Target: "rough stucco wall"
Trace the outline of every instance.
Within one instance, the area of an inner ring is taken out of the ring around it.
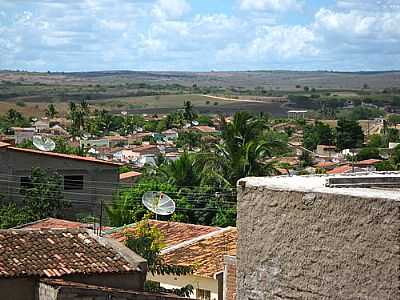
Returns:
[[[36,280],[28,278],[24,278],[8,279],[2,278],[0,281],[0,300],[36,300]]]
[[[359,198],[332,194],[306,194],[301,192],[273,191],[263,187],[250,187],[239,188],[238,201],[238,228],[239,232],[237,261],[238,273],[238,299],[400,299],[400,208],[400,203],[392,200]]]

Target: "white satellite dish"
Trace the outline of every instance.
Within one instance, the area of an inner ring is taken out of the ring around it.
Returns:
[[[164,216],[173,214],[175,210],[175,202],[168,196],[162,192],[150,191],[149,192],[145,192],[142,197],[142,202],[145,207],[156,214],[156,218],[157,220],[157,215],[164,215]]]
[[[125,116],[129,113],[127,111],[121,111],[121,115]]]
[[[55,142],[51,139],[47,137],[36,135],[37,136],[33,136],[33,145],[39,150],[48,152],[49,151],[53,151],[55,148]]]
[[[190,128],[191,126],[191,124],[190,123],[186,123],[184,126],[184,128]]]
[[[198,126],[199,124],[199,122],[195,120],[191,122],[193,124],[191,125]]]

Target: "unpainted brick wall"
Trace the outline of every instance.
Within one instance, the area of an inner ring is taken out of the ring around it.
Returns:
[[[224,261],[224,299],[222,300],[236,300],[236,292],[237,294],[236,287],[237,287],[236,280],[236,258],[231,256],[225,256]]]
[[[272,190],[265,187],[249,187],[239,188],[238,201],[238,252],[237,257],[238,279],[238,300],[273,299],[400,299],[400,202],[394,200],[365,198],[343,195]]]

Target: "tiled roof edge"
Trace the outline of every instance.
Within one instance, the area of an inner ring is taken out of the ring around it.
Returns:
[[[102,245],[106,247],[110,247],[118,253],[128,262],[133,266],[137,266],[137,271],[147,274],[147,261],[136,253],[117,241],[109,238],[103,237],[101,237],[93,233],[93,231],[88,229],[86,231],[90,236],[91,237],[97,241]]]
[[[170,253],[176,250],[193,244],[202,240],[210,238],[225,232],[227,232],[235,228],[230,226],[210,233],[208,233],[200,236],[183,242],[173,246],[163,249],[160,254],[163,255]]]

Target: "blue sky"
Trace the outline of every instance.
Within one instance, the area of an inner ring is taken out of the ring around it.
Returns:
[[[43,71],[131,70],[205,71],[216,70],[271,70],[276,69],[299,70],[387,70],[400,69],[400,0],[181,0],[0,0],[0,69],[13,69]]]

